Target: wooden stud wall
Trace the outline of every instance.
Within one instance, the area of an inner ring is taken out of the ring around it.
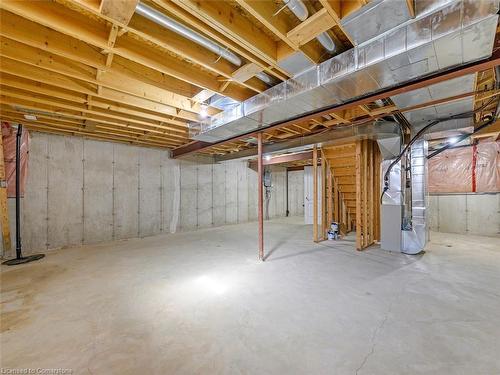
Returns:
[[[352,227],[351,221],[355,216],[355,163],[355,143],[328,147],[322,149],[322,151],[327,164],[327,182],[328,187],[327,192],[328,201],[327,214],[328,219],[327,228],[332,221],[339,223],[340,233],[344,235],[351,231]]]
[[[380,160],[380,153],[376,142],[371,140],[361,140],[356,142],[356,247],[358,251],[366,248],[380,239],[380,205],[379,201],[380,193],[380,174],[379,170]]]
[[[354,143],[321,148],[322,164],[326,170],[325,177],[322,185],[325,187],[325,208],[327,220],[322,222],[322,231],[325,238],[329,225],[333,221],[339,223],[340,232],[343,236],[355,228],[356,232],[356,249],[362,250],[380,239],[380,207],[379,203],[380,191],[380,168],[381,156],[376,142],[371,140],[361,140]]]

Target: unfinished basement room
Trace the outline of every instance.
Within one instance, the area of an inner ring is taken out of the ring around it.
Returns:
[[[289,375],[500,375],[500,0],[0,0],[0,226],[2,237],[0,244],[0,374],[174,375]]]

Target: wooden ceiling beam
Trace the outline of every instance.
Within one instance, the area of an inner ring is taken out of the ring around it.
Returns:
[[[109,100],[114,99],[113,92],[109,90],[110,95],[108,95],[108,91],[102,92],[98,96],[87,90],[72,90],[75,88],[70,86],[72,82],[68,80],[67,91],[62,84],[59,90],[45,84],[36,83],[34,84],[24,79],[12,79],[10,75],[6,75],[2,71],[2,84],[18,89],[29,90],[28,92],[37,93],[53,96],[57,98],[79,102],[79,100],[75,100],[75,94],[71,93],[71,91],[76,91],[80,93],[83,91],[84,97],[90,96],[95,98],[95,105],[103,108],[110,107],[107,109],[118,108],[124,112],[124,116],[132,115],[162,122],[175,128],[176,127],[180,129],[186,127],[186,122],[173,119],[174,118],[150,114],[130,108],[128,109],[117,104],[102,102],[99,98],[103,97]],[[34,78],[32,76],[26,75],[26,77]],[[47,82],[51,82],[48,78]]]
[[[125,136],[133,138],[141,137],[146,133],[150,135],[148,138],[153,142],[167,146],[179,145],[180,141],[171,140],[164,137],[161,133],[157,133],[146,131],[142,131],[134,129],[125,129],[95,122],[83,121],[84,122],[71,121],[49,118],[51,117],[37,115],[37,121],[27,120],[18,113],[14,113],[3,110],[1,116],[3,120],[11,122],[16,122],[24,124],[30,124],[34,126],[43,126],[47,125],[55,128],[78,129],[83,129],[90,132],[99,133],[109,132],[113,134]]]
[[[194,103],[188,99],[140,79],[126,68],[118,64],[105,72],[101,71],[99,79],[94,76],[95,71],[89,70],[84,66],[57,56],[44,56],[47,52],[41,51],[36,55],[32,55],[24,49],[8,48],[2,43],[3,48],[0,49],[0,56],[2,56],[2,64],[0,68],[3,72],[26,78],[91,95],[102,95],[102,90],[98,94],[96,86],[99,85],[123,92],[175,108],[194,113],[198,112],[202,109],[199,104]],[[190,115],[187,119],[192,120],[197,118]],[[180,117],[179,112],[175,115]]]
[[[115,113],[109,110],[101,110],[97,108],[90,109],[85,105],[80,105],[55,98],[48,97],[43,95],[26,92],[22,90],[14,89],[5,90],[5,87],[2,87],[2,96],[3,100],[9,100],[15,103],[35,103],[42,106],[46,106],[55,108],[84,114],[82,118],[93,118],[97,121],[109,121],[113,123],[123,124],[125,126],[145,126],[154,129],[154,128],[163,129],[168,132],[170,136],[178,138],[187,138],[187,128],[163,124],[162,122],[152,122],[144,120],[135,116],[124,116]]]
[[[8,106],[21,113],[23,112],[49,114],[59,117],[66,117],[81,120],[89,120],[111,125],[142,130],[157,130],[164,133],[173,139],[178,139],[183,140],[187,139],[187,134],[183,135],[164,126],[159,124],[139,124],[122,120],[119,118],[111,118],[97,114],[85,109],[66,105],[62,105],[58,103],[54,106],[51,101],[29,98],[28,99],[16,97],[11,97],[3,94],[0,98],[0,103]]]
[[[124,24],[128,24],[133,15],[135,11],[136,6],[140,0],[101,0],[100,8],[100,12],[104,15],[120,23]]]
[[[285,71],[272,61],[267,61],[260,56],[253,53],[224,33],[211,27],[211,26],[190,12],[175,4],[170,0],[152,0],[157,6],[181,20],[195,30],[200,32],[206,35],[215,41],[225,46],[229,49],[250,62],[253,62],[260,66],[268,73],[280,80],[285,80],[290,77]]]
[[[84,42],[41,25],[0,9],[0,18],[2,22],[0,34],[18,42],[59,55],[104,71],[110,66],[113,53],[103,55]],[[180,51],[190,51],[191,55],[182,56],[200,64],[199,58],[203,56],[206,62],[202,65],[208,69],[212,66],[224,66],[225,68],[211,69],[220,74],[229,74],[234,70],[229,63],[222,59],[215,63],[217,56],[190,43],[186,43],[186,40],[167,30],[160,31],[154,28],[159,26],[151,22],[147,26],[146,31],[152,33],[156,31],[159,35],[163,35],[163,39],[171,40],[170,45],[151,37],[152,41],[176,53]],[[194,94],[191,83],[183,86],[183,81],[171,78],[167,90],[190,97]],[[254,93],[262,91],[263,86],[244,84],[247,88],[251,88]],[[244,90],[244,96],[235,89],[235,95],[239,98],[246,98],[249,92]],[[110,47],[109,37],[117,34],[111,32],[117,28],[115,24],[111,29],[107,43]],[[170,77],[158,72],[163,75],[163,80],[167,82]],[[145,37],[146,33],[135,32]],[[145,66],[141,70],[148,70]],[[140,17],[137,23],[141,24]],[[195,51],[198,55],[193,57]],[[110,46],[114,46],[114,41]]]
[[[121,73],[130,76],[138,70],[137,65],[122,58],[120,65],[111,69],[106,69],[105,62],[103,55],[97,52],[92,57],[87,53],[79,53],[85,50],[86,43],[81,42],[66,36],[59,38],[62,34],[53,32],[47,28],[16,16],[15,25],[10,22],[5,23],[4,19],[11,20],[5,16],[5,12],[1,11],[2,26],[0,32],[3,37],[0,52],[5,56],[21,62],[34,64],[55,71],[69,74],[75,70],[79,79],[95,80],[96,69],[110,72]],[[147,76],[147,82],[143,82],[140,88],[136,87],[141,81],[135,77],[135,82],[129,85],[119,80],[113,80],[114,84],[129,88],[137,95],[143,97],[154,98],[161,103],[170,105],[194,112],[199,112],[199,107],[192,108],[189,98],[178,94],[185,91],[193,95],[192,86],[183,83],[179,85],[179,81],[147,68],[142,67],[143,74]],[[153,95],[145,86],[150,86],[156,72],[162,79],[163,92],[158,95]],[[28,29],[35,35],[45,35],[35,42],[29,39],[24,39],[24,33],[19,31]],[[72,53],[66,52],[68,44],[71,48]],[[56,68],[54,67],[58,61],[62,61]],[[166,98],[173,99],[166,103]]]
[[[277,57],[277,47],[276,42],[249,20],[243,17],[238,17],[238,11],[226,1],[206,1],[182,0],[173,0],[171,1],[215,30],[225,35],[230,39],[269,64],[276,65]]]
[[[162,53],[130,37],[124,36],[117,40],[113,49],[108,46],[109,27],[103,22],[92,21],[88,19],[82,20],[81,15],[59,4],[40,1],[23,1],[7,0],[1,3],[3,8],[18,15],[94,46],[103,50],[136,62],[182,81],[207,89],[218,91],[216,76],[174,57],[166,52]],[[248,92],[244,92],[238,97],[234,98],[238,100],[251,96]]]
[[[280,155],[273,157],[268,160],[263,160],[263,164],[266,165],[272,165],[279,164],[288,163],[296,161],[312,160],[312,156],[313,152],[311,151],[307,151],[305,152],[290,154]],[[257,162],[253,161],[250,164],[252,165]]]
[[[24,90],[36,94],[40,94],[55,98],[66,100],[72,102],[115,112],[125,115],[129,115],[139,117],[153,121],[161,122],[178,127],[180,129],[187,129],[186,122],[171,119],[171,117],[164,116],[149,112],[143,111],[112,102],[103,100],[97,96],[93,96],[72,92],[68,90],[59,89],[43,84],[35,84],[26,80],[19,79],[14,79],[10,76],[2,74],[0,84],[6,87],[6,92],[11,88]]]
[[[336,22],[329,12],[323,7],[321,10],[315,13],[308,18],[293,29],[287,33],[287,38],[295,44],[301,46],[307,43],[320,34],[332,28],[336,23]]]
[[[146,40],[153,42],[161,47],[195,63],[217,74],[228,78],[232,77],[238,68],[216,54],[189,41],[185,38],[142,17],[134,17],[129,25],[128,30]],[[261,85],[239,80],[238,83],[243,87],[252,90],[252,95],[264,91],[266,87]],[[259,67],[261,72],[264,68]]]
[[[4,120],[10,122],[26,124],[30,123],[36,126],[48,125],[57,128],[67,128],[71,129],[76,128],[84,129],[89,132],[92,132],[96,134],[100,133],[104,134],[109,133],[131,137],[136,138],[141,136],[148,131],[135,131],[137,132],[127,131],[99,123],[92,123],[95,127],[89,127],[89,124],[79,123],[71,123],[63,121],[58,121],[42,119],[40,118],[40,121],[35,121],[35,122],[27,120],[23,117],[0,114],[0,117]],[[157,134],[155,138],[149,138],[153,142],[160,143],[166,147],[177,147],[185,142],[178,140],[173,140],[167,137],[163,137],[161,134]]]
[[[349,34],[345,30],[342,26],[340,21],[340,17],[342,14],[342,0],[319,0],[324,9],[329,13],[336,23],[341,31],[350,42],[353,47],[355,45],[353,40]]]
[[[48,52],[57,54],[64,57],[92,67],[104,70],[105,66],[106,57],[93,47],[74,38],[45,27],[2,9],[0,9],[0,18],[1,24],[0,31],[0,35],[4,36],[16,41]]]
[[[138,138],[142,136],[147,132],[143,131],[142,132],[136,131],[126,131],[122,129],[118,129],[93,122],[85,122],[73,123],[64,121],[47,120],[37,116],[37,121],[27,120],[18,114],[15,116],[8,113],[2,113],[1,117],[5,121],[16,123],[20,123],[24,125],[41,126],[48,126],[56,128],[69,129],[80,129],[97,134],[102,133],[109,132],[109,134],[114,134],[132,138]],[[162,144],[171,146],[177,144],[167,139],[162,139],[157,136],[156,139],[151,139],[151,140]]]
[[[280,13],[276,15],[276,12],[279,8],[276,3],[271,1],[249,0],[235,0],[237,4],[254,17],[282,41],[282,44],[278,43],[277,50],[277,62],[293,53],[295,51],[301,50],[313,63],[318,63],[322,52],[317,48],[313,48],[309,45],[305,45],[301,46],[290,39],[287,35],[288,32],[293,29],[293,24],[291,18]]]
[[[95,129],[90,129],[83,124],[68,124],[60,122],[48,121],[32,121],[16,117],[4,116],[3,113],[0,117],[4,121],[16,123],[21,123],[24,125],[30,126],[34,129],[41,131],[48,130],[71,130],[84,131],[85,133],[92,134],[101,138],[107,136],[116,136],[126,138],[130,140],[138,140],[144,133],[127,134],[122,131],[116,131],[115,129],[98,124]],[[179,142],[173,142],[167,139],[157,139],[149,139],[149,143],[164,147],[173,147]]]
[[[186,59],[208,70],[213,72],[217,75],[221,75],[227,78],[231,77],[236,67],[216,54],[196,44],[189,41],[185,38],[141,16],[135,16],[127,23],[118,23],[123,34],[127,33],[131,37],[155,44],[169,52],[178,55],[181,59]],[[112,22],[116,21],[103,14],[91,3],[80,0],[63,0],[64,2],[81,7],[85,11],[90,12],[107,20]],[[252,90],[252,93],[259,93],[267,88],[258,81],[256,82],[237,82],[241,87]],[[237,91],[238,87],[231,89],[231,91]]]
[[[84,83],[80,84],[76,81],[58,74],[50,72],[44,72],[41,74],[40,69],[16,63],[15,67],[9,66],[8,59],[3,59],[2,64],[1,81],[5,80],[12,86],[20,88],[36,87],[35,92],[42,88],[41,94],[45,90],[49,92],[59,92],[56,96],[64,98],[66,94],[70,96],[72,91],[86,96],[91,95],[95,98],[96,97],[143,110],[157,113],[161,115],[171,116],[175,118],[191,121],[196,121],[198,118],[194,113],[182,110],[179,110],[174,107],[138,97],[126,93],[103,87],[99,94],[94,93],[91,86]],[[167,119],[163,121],[169,122]]]
[[[150,141],[141,141],[136,138],[132,138],[119,135],[112,136],[105,132],[101,132],[101,134],[97,134],[83,130],[74,129],[63,129],[47,126],[40,125],[26,124],[26,126],[29,130],[52,134],[61,135],[81,136],[87,138],[100,140],[117,142],[136,145],[155,147],[169,147],[168,145],[154,142]]]
[[[406,0],[407,5],[409,13],[411,18],[415,18],[416,14],[415,7],[415,0]]]

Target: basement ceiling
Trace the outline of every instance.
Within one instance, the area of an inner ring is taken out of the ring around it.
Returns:
[[[288,9],[280,10],[285,4],[279,0],[266,2],[241,0],[199,2],[192,0],[146,0],[144,4],[173,19],[238,56],[242,62],[241,67],[235,65],[190,40],[135,13],[136,2],[128,1],[120,8],[112,7],[112,0],[5,1],[0,4],[1,81],[0,116],[2,121],[22,123],[31,130],[70,135],[148,146],[175,149],[190,144],[187,124],[201,119],[205,113],[212,116],[221,110],[215,106],[210,106],[210,95],[217,95],[239,103],[271,87],[256,76],[264,72],[274,84],[287,79],[305,67],[322,62],[332,56],[313,38],[321,32],[327,32],[337,46],[336,54],[353,47],[355,40],[344,26],[343,18],[352,19],[367,6],[365,1],[339,1],[332,7],[331,1],[319,0],[307,2],[309,18],[302,22]],[[314,134],[339,126],[348,126],[368,121],[402,110],[387,97],[383,104],[372,102],[347,108],[264,132],[264,139],[268,143]],[[204,148],[201,153],[224,154],[254,147],[253,136]],[[26,116],[35,115],[37,120],[26,120]]]

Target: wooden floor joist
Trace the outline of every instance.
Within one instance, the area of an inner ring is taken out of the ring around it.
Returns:
[[[12,115],[13,111],[21,120],[28,113],[40,116],[39,130],[53,133],[83,135],[89,130],[98,129],[91,136],[97,139],[131,139],[147,146],[170,148],[173,158],[195,152],[223,155],[255,148],[255,130],[213,143],[192,140],[188,133],[188,123],[200,121],[205,110],[210,117],[221,111],[210,101],[217,94],[241,102],[293,76],[295,72],[286,70],[284,62],[298,52],[312,64],[320,63],[333,56],[315,39],[326,32],[336,45],[335,56],[353,47],[353,39],[342,26],[341,18],[365,5],[366,1],[341,0],[337,2],[323,0],[307,2],[309,17],[301,21],[282,4],[282,10],[274,1],[235,0],[231,1],[151,0],[141,3],[159,13],[160,17],[173,18],[184,27],[202,35],[221,48],[215,51],[137,12],[138,0],[88,0],[26,1],[4,0],[0,6],[1,107],[0,120],[16,122]],[[477,84],[481,91],[460,94],[465,97],[474,96],[478,106],[490,97],[500,95],[494,89],[496,81],[493,71],[500,61],[500,49],[495,47],[489,59],[475,62],[360,98],[278,123],[274,123],[262,130],[264,143],[288,140],[326,131],[339,126],[355,126],[399,112],[404,113],[412,108],[399,108],[389,100],[391,96],[468,74],[480,74]],[[59,125],[56,121],[61,114],[80,123]],[[263,72],[272,80],[266,83],[257,77]],[[217,52],[222,50],[234,56],[232,60]],[[441,97],[440,102],[458,99]],[[436,105],[427,101],[418,106]],[[10,116],[4,114],[7,107]]]

